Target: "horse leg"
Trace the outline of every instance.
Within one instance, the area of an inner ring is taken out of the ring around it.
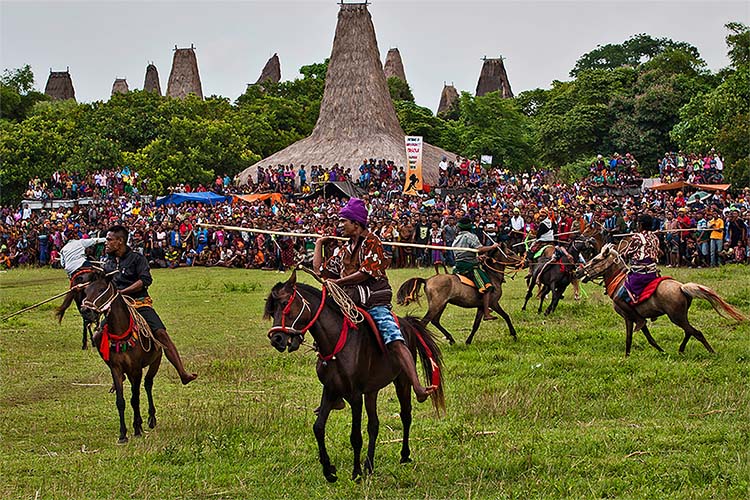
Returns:
[[[633,333],[634,323],[629,319],[625,317],[626,331],[626,349],[625,356],[628,357],[630,353],[632,345]]]
[[[491,305],[493,310],[499,314],[506,322],[509,329],[510,335],[517,341],[517,334],[510,317],[506,311],[501,307],[499,303],[499,299]]]
[[[330,463],[330,458],[327,452],[325,444],[325,433],[326,423],[330,413],[335,398],[331,396],[328,390],[324,387],[322,400],[319,413],[313,426],[313,430],[317,441],[319,454],[319,460],[323,468],[323,472],[326,479],[331,483],[336,482],[338,478],[336,474],[336,467]]]
[[[530,282],[528,282],[527,289],[527,293],[525,297],[524,305],[522,307],[522,311],[525,311],[528,303],[533,293],[534,285],[534,283]]]
[[[702,332],[693,327],[689,322],[687,316],[687,307],[677,313],[668,314],[671,321],[676,325],[682,328],[685,333],[684,338],[679,348],[679,353],[683,354],[686,346],[691,336],[692,336],[699,340],[710,353],[716,353],[710,345]]]
[[[379,431],[379,419],[377,413],[377,403],[378,391],[365,394],[364,401],[368,421],[367,425],[368,439],[368,445],[367,454],[364,465],[365,473],[372,474],[374,467],[374,456],[376,443]],[[410,396],[407,385],[407,393],[410,398]]]
[[[642,330],[649,344],[661,352],[665,352],[663,350],[657,343],[651,334],[647,326],[645,324],[642,328]]]
[[[147,396],[149,408],[148,409],[148,425],[152,430],[156,425],[156,412],[153,400],[152,391],[154,378],[159,369],[162,358],[161,353],[151,365],[150,365],[148,370],[144,379],[144,386]]]
[[[133,435],[136,437],[140,437],[143,431],[142,426],[143,421],[140,412],[140,389],[142,373],[140,368],[136,368],[133,373],[129,373],[128,376],[131,386],[131,406],[133,410]]]
[[[438,297],[433,297],[426,293],[428,301],[428,311],[421,321],[426,325],[430,323],[434,324],[439,331],[444,335],[451,345],[455,344],[455,341],[451,334],[440,324],[440,319],[447,305],[447,301],[439,299]]]
[[[544,301],[547,295],[550,291],[550,287],[549,286],[545,284],[542,289],[541,292],[540,297],[540,301],[537,313],[539,314],[542,312],[543,304]]]
[[[467,337],[466,342],[467,345],[470,345],[476,332],[478,329],[483,317],[483,307],[477,308],[477,312],[475,317],[470,335]]]
[[[402,464],[411,462],[409,441],[410,429],[412,421],[412,412],[411,385],[407,377],[401,375],[394,381],[397,396],[400,406],[400,416],[402,423],[403,431],[402,440],[401,457],[400,462]]]
[[[552,290],[552,298],[550,303],[548,307],[545,312],[545,316],[547,316],[555,311],[558,304],[563,295],[564,289],[561,289],[558,283],[554,283]]]
[[[89,324],[86,319],[83,319],[83,324],[82,345],[82,350],[87,350],[87,334],[89,331],[89,327],[88,329]]]
[[[119,369],[111,368],[111,372],[113,380],[113,384],[116,395],[116,406],[118,411],[120,424],[120,434],[118,444],[124,444],[128,442],[127,433],[127,429],[125,423],[125,418],[124,414],[125,410],[125,401],[123,393],[123,376]]]
[[[362,414],[362,395],[357,394],[349,400],[352,414],[352,422],[350,436],[350,441],[353,451],[353,463],[352,482],[361,479],[362,474],[361,461],[361,453],[363,441],[361,432]]]

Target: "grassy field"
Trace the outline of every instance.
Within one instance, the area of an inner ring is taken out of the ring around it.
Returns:
[[[72,311],[59,326],[53,319],[53,302],[2,324],[0,339],[0,498],[656,498],[750,498],[750,327],[719,318],[705,301],[694,301],[690,317],[718,352],[713,356],[693,339],[682,356],[676,352],[683,333],[662,317],[651,329],[666,353],[655,352],[638,333],[630,359],[624,359],[624,326],[597,285],[586,284],[584,301],[574,303],[570,289],[553,317],[545,319],[532,310],[521,312],[523,281],[520,276],[506,284],[504,303],[518,330],[519,340],[513,343],[502,321],[483,324],[472,346],[463,345],[474,312],[449,307],[443,321],[461,343],[453,346],[441,342],[446,364],[447,416],[437,419],[428,404],[415,406],[411,464],[399,465],[401,427],[393,388],[381,392],[379,411],[381,423],[374,476],[360,483],[350,482],[349,410],[334,413],[328,427],[329,452],[339,471],[339,483],[327,484],[320,469],[312,427],[321,387],[314,373],[315,354],[305,347],[295,354],[279,354],[269,344],[261,311],[269,288],[285,274],[198,268],[155,271],[152,296],[190,371],[198,371],[200,379],[184,388],[172,367],[165,360],[154,386],[158,426],[141,438],[118,447],[118,420],[108,370],[95,351],[80,349],[80,317]],[[64,290],[67,282],[61,270],[14,270],[0,276],[0,315],[4,315]],[[675,278],[709,285],[746,313],[750,312],[750,272],[747,267],[726,267],[719,270],[669,270]],[[430,276],[426,271],[394,271],[390,275],[394,289],[412,275]],[[421,316],[425,304],[407,309]],[[132,419],[129,403],[126,413],[130,434]]]

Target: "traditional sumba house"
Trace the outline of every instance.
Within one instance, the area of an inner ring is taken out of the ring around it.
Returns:
[[[407,82],[401,56],[398,48],[392,48],[388,51],[384,67],[384,71],[386,79],[393,77],[397,77],[403,81]]]
[[[183,98],[192,93],[203,100],[202,88],[194,46],[192,44],[190,48],[178,48],[175,45],[172,67],[168,82],[167,93],[166,95],[170,97]]]
[[[129,88],[126,79],[122,79],[116,78],[113,84],[112,91],[112,95],[117,94],[115,93],[120,93],[124,94],[129,92]]]
[[[147,66],[144,83],[144,87],[143,87],[145,91],[154,92],[160,96],[162,95],[159,78],[158,72],[156,67],[152,62]]]
[[[336,163],[347,168],[351,168],[355,179],[359,174],[357,168],[365,158],[376,158],[392,160],[399,166],[406,166],[405,135],[398,121],[387,86],[385,75],[380,60],[374,27],[366,4],[350,4],[342,3],[340,7],[335,35],[327,73],[324,94],[317,123],[311,135],[264,159],[242,172],[239,177],[242,183],[254,177],[258,166],[299,164],[331,166]],[[442,156],[454,157],[453,154],[425,143],[423,147],[423,180],[434,185],[438,176],[437,168]]]
[[[256,83],[256,84],[260,84],[266,82],[279,83],[281,79],[281,71],[279,58],[276,52],[267,62],[264,67]]]
[[[458,106],[459,100],[459,95],[454,85],[450,85],[444,84],[444,87],[442,91],[439,106],[437,112],[438,115],[443,115],[453,110]]]
[[[502,57],[498,58],[485,58],[477,86],[476,93],[477,96],[482,96],[488,93],[496,91],[501,91],[502,98],[512,98],[513,95],[504,65]]]
[[[75,100],[75,93],[71,77],[69,71],[69,67],[63,72],[55,72],[51,70],[45,88],[45,94],[49,96],[54,100],[62,100],[71,99]]]

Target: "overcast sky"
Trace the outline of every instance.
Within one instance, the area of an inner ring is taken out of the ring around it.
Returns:
[[[143,87],[146,65],[152,60],[158,69],[163,92],[167,87],[173,47],[195,44],[204,95],[220,94],[233,100],[243,93],[247,83],[256,81],[265,62],[276,51],[280,56],[283,80],[296,78],[299,67],[329,57],[339,8],[335,0],[261,1],[212,1],[148,2],[144,1],[48,2],[0,0],[0,56],[3,68],[18,68],[30,63],[36,77],[36,87],[43,92],[49,70],[70,69],[78,102],[109,99],[114,78],[126,78],[131,89]],[[640,32],[696,45],[712,72],[727,65],[724,24],[732,20],[750,24],[750,2],[744,1],[537,1],[512,2],[508,1],[374,0],[370,8],[383,61],[390,46],[400,48],[406,75],[418,104],[436,110],[444,81],[453,82],[458,90],[475,91],[483,56],[503,57],[514,94],[534,88],[548,88],[553,80],[566,80],[577,59],[600,44],[619,43]]]

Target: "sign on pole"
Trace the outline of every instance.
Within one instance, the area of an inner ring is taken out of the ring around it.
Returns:
[[[486,165],[491,166],[492,164],[493,156],[491,155],[481,155],[480,159],[481,165]]]
[[[405,144],[407,156],[407,165],[406,178],[404,186],[404,194],[411,194],[416,195],[418,191],[423,189],[422,165],[423,137],[419,136],[405,136]]]

